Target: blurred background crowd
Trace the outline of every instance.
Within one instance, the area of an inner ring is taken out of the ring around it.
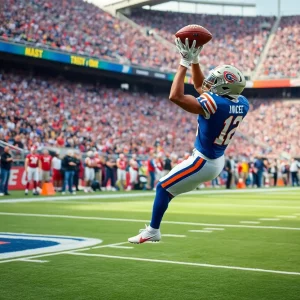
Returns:
[[[78,0],[55,0],[51,1],[37,0],[10,0],[4,2],[0,14],[0,38],[23,43],[30,43],[36,46],[49,48],[110,60],[168,71],[177,69],[177,52],[167,42],[174,43],[174,33],[182,27],[188,24],[205,24],[205,27],[213,33],[213,40],[202,50],[201,61],[202,65],[208,70],[225,63],[232,64],[241,69],[247,74],[251,74],[258,64],[275,21],[275,17],[258,16],[254,17],[197,14],[155,11],[140,9],[133,10],[128,17],[138,25],[116,18],[92,4]],[[290,17],[282,17],[268,52],[260,76],[275,77],[288,77],[295,78],[299,76],[299,56],[300,50],[299,39],[300,21],[299,16]],[[159,42],[151,36],[151,32],[160,35],[165,41]]]

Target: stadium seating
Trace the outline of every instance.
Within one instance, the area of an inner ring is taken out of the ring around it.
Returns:
[[[177,67],[178,57],[174,55],[170,56],[166,55],[169,51],[167,47],[156,43],[154,39],[147,36],[137,29],[125,22],[117,19],[92,4],[78,0],[63,1],[59,0],[55,0],[46,2],[41,0],[13,0],[4,2],[4,8],[0,12],[0,38],[13,41],[31,43],[37,46],[52,48],[84,55],[102,58],[108,60],[116,60],[122,63],[126,63],[137,64],[148,68],[151,67],[163,70],[169,70]]]
[[[201,63],[210,69],[222,64],[232,64],[239,68],[244,72],[249,73],[255,69],[262,51],[269,35],[271,28],[275,21],[275,17],[242,17],[234,16],[212,15],[183,13],[171,12],[154,11],[142,9],[137,9],[132,12],[130,17],[139,24],[145,27],[149,27],[153,29],[159,34],[171,42],[174,42],[174,33],[181,28],[189,24],[198,24],[204,26],[213,33],[213,39],[204,49],[201,56],[202,58]]]
[[[282,17],[274,39],[268,52],[268,54],[263,66],[261,75],[264,76],[274,78],[286,77],[287,78],[296,78],[300,77],[300,44],[299,40],[300,32],[300,16],[289,16],[287,17]]]
[[[147,154],[152,149],[172,153],[182,156],[188,150],[192,151],[196,128],[196,118],[169,102],[167,95],[156,96],[140,92],[129,92],[118,89],[108,88],[102,85],[97,86],[69,81],[62,78],[45,78],[31,75],[18,71],[8,72],[0,71],[0,98],[2,99],[0,125],[0,139],[11,143],[18,137],[26,149],[34,145],[41,149],[44,145],[63,147],[76,147],[82,151],[86,151],[94,147],[106,153],[130,153]],[[295,101],[277,101],[251,100],[251,112],[242,124],[227,152],[231,154],[251,157],[260,154],[266,154],[271,153],[277,155],[285,152],[294,156],[300,148],[299,134],[300,130],[300,103]]]

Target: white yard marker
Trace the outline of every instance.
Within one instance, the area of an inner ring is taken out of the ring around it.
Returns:
[[[210,233],[213,231],[207,230],[189,230],[189,232],[196,233]]]
[[[245,224],[260,224],[260,222],[256,221],[241,221],[238,223]]]
[[[45,263],[50,262],[46,260],[42,260],[30,259],[22,258],[24,259],[19,259],[19,261],[29,262],[38,263]]]
[[[261,218],[258,220],[265,221],[278,221],[282,219],[278,218]]]
[[[18,213],[0,212],[0,215],[6,215],[22,217],[33,217],[56,218],[72,219],[85,220],[93,220],[104,221],[123,222],[146,223],[150,220],[133,219],[119,218],[114,218],[92,217],[84,216],[62,215],[40,214]],[[191,226],[202,226],[200,227],[208,226],[212,226],[235,228],[261,229],[289,230],[300,231],[300,227],[288,227],[282,226],[284,227],[274,226],[257,226],[247,225],[225,224],[221,224],[201,223],[191,222],[169,221],[162,221],[163,224],[186,225]]]
[[[173,264],[180,265],[211,268],[226,269],[237,270],[255,272],[273,273],[277,274],[290,275],[295,275],[300,276],[300,272],[281,271],[255,268],[250,268],[234,266],[217,265],[201,263],[184,262],[178,261],[163,260],[155,259],[150,259],[134,257],[118,256],[108,255],[98,254],[80,253],[70,251],[66,254],[82,256],[98,257],[116,259],[126,260],[139,261],[157,263]]]
[[[120,242],[122,243],[117,243],[105,245],[98,246],[92,247],[92,249],[105,248],[107,247],[118,246],[128,243],[129,242]]]
[[[214,231],[214,230],[218,231],[222,231],[226,229],[223,228],[204,228],[204,230],[209,230],[207,231],[211,230]]]
[[[277,216],[275,217],[282,218],[297,218],[297,216],[285,215],[279,215],[281,216]]]
[[[186,236],[187,235],[182,235],[170,234],[162,234],[162,236],[166,237],[170,237],[185,238]]]
[[[112,248],[123,249],[132,249],[135,247],[129,246],[108,246],[108,248]]]

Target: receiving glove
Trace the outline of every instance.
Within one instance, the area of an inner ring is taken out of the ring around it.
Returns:
[[[188,68],[192,62],[194,64],[199,64],[199,55],[203,47],[204,46],[195,47],[196,43],[196,41],[194,40],[192,45],[190,48],[188,38],[185,39],[185,44],[182,43],[180,39],[181,38],[176,38],[175,41],[176,48],[177,48],[181,56],[181,59],[180,64],[185,67]]]

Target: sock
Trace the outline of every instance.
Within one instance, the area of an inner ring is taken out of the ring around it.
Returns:
[[[37,187],[37,181],[33,181],[34,189],[35,191]]]
[[[30,184],[28,181],[26,184],[26,189],[29,190]]]
[[[163,216],[168,207],[169,202],[172,200],[173,196],[163,188],[162,187],[160,182],[159,182],[156,188],[156,195],[153,206],[152,217],[150,224],[150,230],[153,229],[159,229]]]

